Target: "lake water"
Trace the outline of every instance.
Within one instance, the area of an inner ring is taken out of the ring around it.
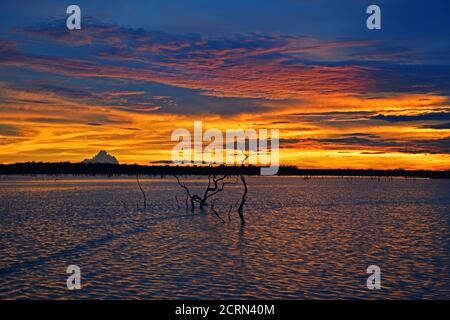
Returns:
[[[142,205],[142,196],[134,178],[100,178],[0,177],[0,298],[46,298],[157,299],[170,298],[202,299],[260,298],[291,299],[385,299],[450,298],[450,180],[434,180],[347,178],[315,178],[306,180],[300,177],[248,177],[249,199],[245,209],[247,224],[241,229],[237,213],[233,211],[231,224],[227,220],[228,206],[239,201],[242,185],[230,185],[218,198],[215,208],[227,222],[223,223],[209,211],[192,213],[185,210],[183,192],[173,178],[140,179],[148,199],[146,211]],[[69,264],[81,267],[82,290],[70,292],[66,286],[66,269]],[[368,290],[366,286],[368,265],[378,265],[381,269],[381,290]],[[205,178],[183,178],[189,186],[204,186]],[[180,209],[174,196],[179,197]]]

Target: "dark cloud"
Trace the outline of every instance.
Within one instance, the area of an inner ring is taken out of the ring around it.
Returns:
[[[380,138],[380,136],[379,135],[363,133],[351,133],[347,134],[344,134],[340,136],[347,137],[362,137],[376,139]]]
[[[0,39],[0,53],[3,54],[13,53],[15,52],[17,48],[16,43],[10,40],[2,39]]]
[[[388,93],[392,92],[415,93],[427,93],[432,92],[435,94],[450,96],[450,65],[422,64],[424,63],[415,64],[412,60],[407,63],[401,63],[385,62],[380,61],[367,63],[373,67],[372,77],[378,80],[371,83],[370,92],[381,92]],[[448,100],[443,104],[448,106]]]
[[[75,122],[74,119],[65,118],[61,118],[45,117],[47,118],[41,117],[28,117],[24,120],[28,122],[38,123],[42,123],[61,124],[72,124]]]
[[[444,137],[446,138],[436,139],[418,140],[414,140],[410,142],[412,146],[413,146],[417,145],[418,149],[422,149],[422,152],[435,153],[450,154],[450,137]]]
[[[423,128],[432,129],[441,130],[450,129],[450,121],[449,123],[445,123],[429,125],[425,125],[420,128]]]
[[[18,126],[7,124],[0,124],[0,135],[3,136],[20,136],[21,134],[21,130]]]
[[[311,138],[302,140],[300,144],[303,143],[307,144],[311,142],[319,143],[319,144],[328,149],[334,149],[347,148],[356,150],[365,149],[372,149],[371,154],[374,152],[392,152],[415,153],[444,154],[450,153],[450,137],[447,137],[438,139],[410,140],[392,139],[374,136],[370,138],[362,136],[348,137],[350,136],[342,136],[327,138]]]
[[[376,152],[362,152],[359,154],[366,155],[375,155],[386,154],[386,152],[378,151],[374,151]]]
[[[338,111],[336,112],[328,112],[306,113],[298,113],[290,114],[289,117],[297,118],[307,122],[322,122],[327,121],[331,122],[336,121],[356,121],[369,119],[377,113],[370,111]]]
[[[416,121],[443,121],[450,120],[450,112],[432,112],[428,113],[413,115],[386,115],[380,114],[372,117],[372,119],[393,122]]]
[[[301,140],[302,139],[294,138],[280,138],[279,140],[280,148],[288,147],[290,146],[294,146],[300,142]]]
[[[349,57],[360,60],[365,61],[407,61],[411,62],[412,59],[417,59],[416,54],[411,48],[404,46],[384,46],[381,44],[376,47],[372,47],[368,49],[364,48],[358,52],[353,53],[349,54]]]

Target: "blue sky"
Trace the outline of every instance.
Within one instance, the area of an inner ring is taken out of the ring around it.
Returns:
[[[365,10],[369,4],[378,4],[382,9],[384,30],[377,35],[391,38],[441,37],[448,40],[450,27],[450,2],[442,0],[420,1],[397,0],[393,1],[380,0],[376,1],[353,0],[345,1],[317,0],[298,0],[260,1],[254,0],[232,1],[217,0],[213,1],[204,0],[188,1],[181,0],[119,1],[115,0],[105,1],[80,0],[72,3],[80,6],[84,15],[105,19],[110,19],[120,24],[154,30],[159,30],[176,33],[196,32],[200,33],[271,32],[287,34],[305,34],[332,38],[345,37],[373,36],[375,34],[365,29]],[[59,18],[65,17],[65,8],[73,2],[55,1],[39,1],[39,4],[32,4],[28,1],[19,0],[17,1],[3,1],[0,5],[2,16],[1,26],[3,31],[9,27],[20,25],[32,24],[48,17]]]

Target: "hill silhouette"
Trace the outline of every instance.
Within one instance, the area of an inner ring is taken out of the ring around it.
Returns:
[[[92,163],[113,164],[119,164],[118,160],[107,152],[103,150],[100,150],[94,157],[90,159],[86,159],[81,162],[87,164]]]

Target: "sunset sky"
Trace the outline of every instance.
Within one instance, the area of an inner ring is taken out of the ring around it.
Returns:
[[[31,6],[30,1],[0,1],[0,163],[32,161],[79,161],[92,156],[100,150],[107,150],[121,162],[146,164],[170,160],[171,132],[178,128],[192,129],[194,120],[202,120],[205,128],[231,129],[236,128],[276,128],[280,130],[281,162],[307,168],[375,168],[450,169],[450,1],[379,1],[271,0],[213,1],[209,0],[111,1],[40,1]],[[66,7],[70,4],[80,5],[82,13],[82,31],[66,30]],[[368,30],[366,8],[375,2],[382,9],[382,30]]]

